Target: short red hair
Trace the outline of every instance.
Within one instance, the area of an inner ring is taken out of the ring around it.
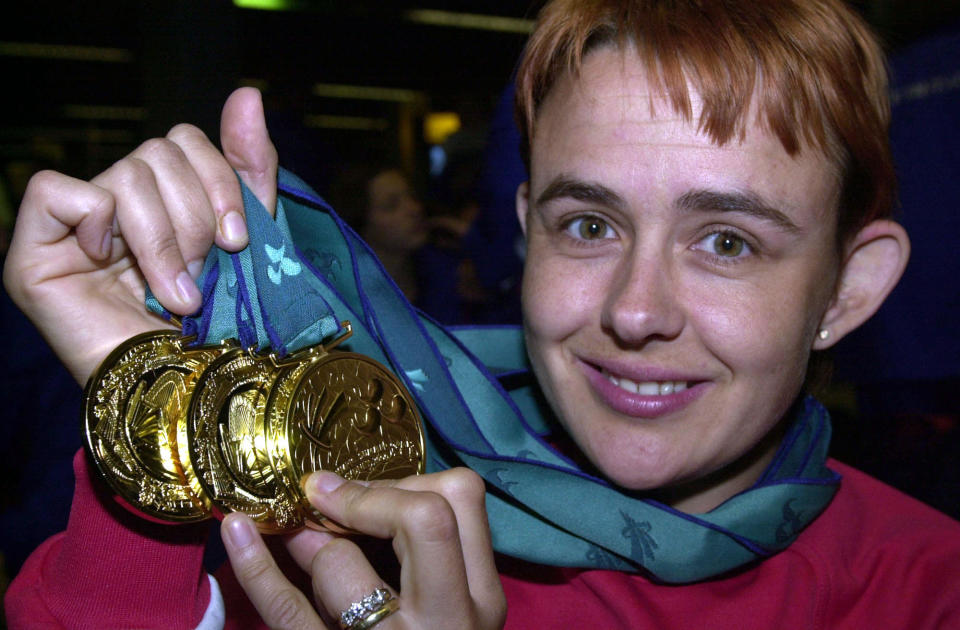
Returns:
[[[602,45],[634,46],[651,77],[659,81],[673,109],[688,120],[692,118],[688,81],[704,99],[698,126],[719,145],[744,135],[755,94],[761,121],[778,138],[790,156],[807,146],[820,151],[836,166],[842,184],[837,233],[841,243],[869,221],[892,214],[895,196],[895,177],[888,135],[889,116],[888,81],[883,51],[862,18],[839,0],[554,0],[542,9],[519,66],[516,82],[516,108],[527,169],[539,107],[562,73],[578,73],[584,55]]]

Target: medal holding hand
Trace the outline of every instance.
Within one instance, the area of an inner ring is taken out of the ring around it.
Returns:
[[[113,349],[133,336],[169,325],[143,308],[147,283],[160,303],[174,315],[187,315],[199,309],[202,297],[195,283],[212,243],[228,251],[238,251],[248,243],[241,193],[235,172],[271,213],[276,206],[277,156],[267,134],[260,97],[256,90],[240,89],[229,98],[223,110],[220,153],[197,128],[179,124],[163,139],[152,139],[88,183],[53,172],[37,173],[26,190],[4,271],[4,283],[12,298],[29,316],[76,379],[83,384]],[[221,530],[234,573],[267,625],[279,628],[360,628],[443,627],[456,618],[459,627],[500,627],[505,613],[504,596],[494,564],[481,477],[464,469],[389,481],[349,482],[331,472],[317,472],[304,479],[303,490],[312,507],[330,519],[362,534],[391,540],[401,566],[399,590],[387,585],[354,541],[326,532],[307,530],[286,537],[286,546],[297,563],[312,576],[314,602],[291,584],[277,566],[251,519],[241,512],[226,515]]]

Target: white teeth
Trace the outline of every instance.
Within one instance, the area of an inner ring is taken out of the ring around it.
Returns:
[[[646,396],[666,395],[679,392],[688,388],[687,382],[683,381],[663,381],[637,382],[624,378],[619,378],[611,374],[604,370],[603,373],[612,383],[628,392]]]
[[[657,382],[643,382],[637,384],[635,390],[637,394],[649,396],[658,395],[661,393],[660,386]]]
[[[677,393],[687,389],[687,382],[677,381],[679,382],[669,382],[661,384],[660,394]]]

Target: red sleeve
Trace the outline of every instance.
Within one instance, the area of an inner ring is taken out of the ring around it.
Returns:
[[[67,530],[50,538],[33,552],[9,587],[5,597],[5,610],[10,630],[25,628],[61,628],[94,629],[127,627],[175,629],[197,627],[205,612],[210,598],[210,585],[203,567],[205,525],[172,525],[156,524],[137,517],[118,505],[99,481],[92,480],[85,455],[81,450],[74,458],[76,485]]]

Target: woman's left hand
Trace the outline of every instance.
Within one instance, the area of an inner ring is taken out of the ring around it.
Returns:
[[[503,627],[507,606],[494,561],[484,501],[484,483],[477,474],[464,468],[392,481],[348,482],[329,472],[313,473],[305,485],[310,502],[324,515],[342,525],[377,538],[390,539],[400,565],[400,591],[395,593],[398,609],[376,624],[377,630],[393,630],[401,628],[445,628],[482,629]],[[295,560],[311,574],[315,605],[281,573],[248,516],[234,513],[225,518],[222,528],[224,542],[236,577],[267,624],[273,628],[338,628],[340,612],[380,588],[390,588],[355,543],[345,537],[305,530],[289,539],[287,546]]]

